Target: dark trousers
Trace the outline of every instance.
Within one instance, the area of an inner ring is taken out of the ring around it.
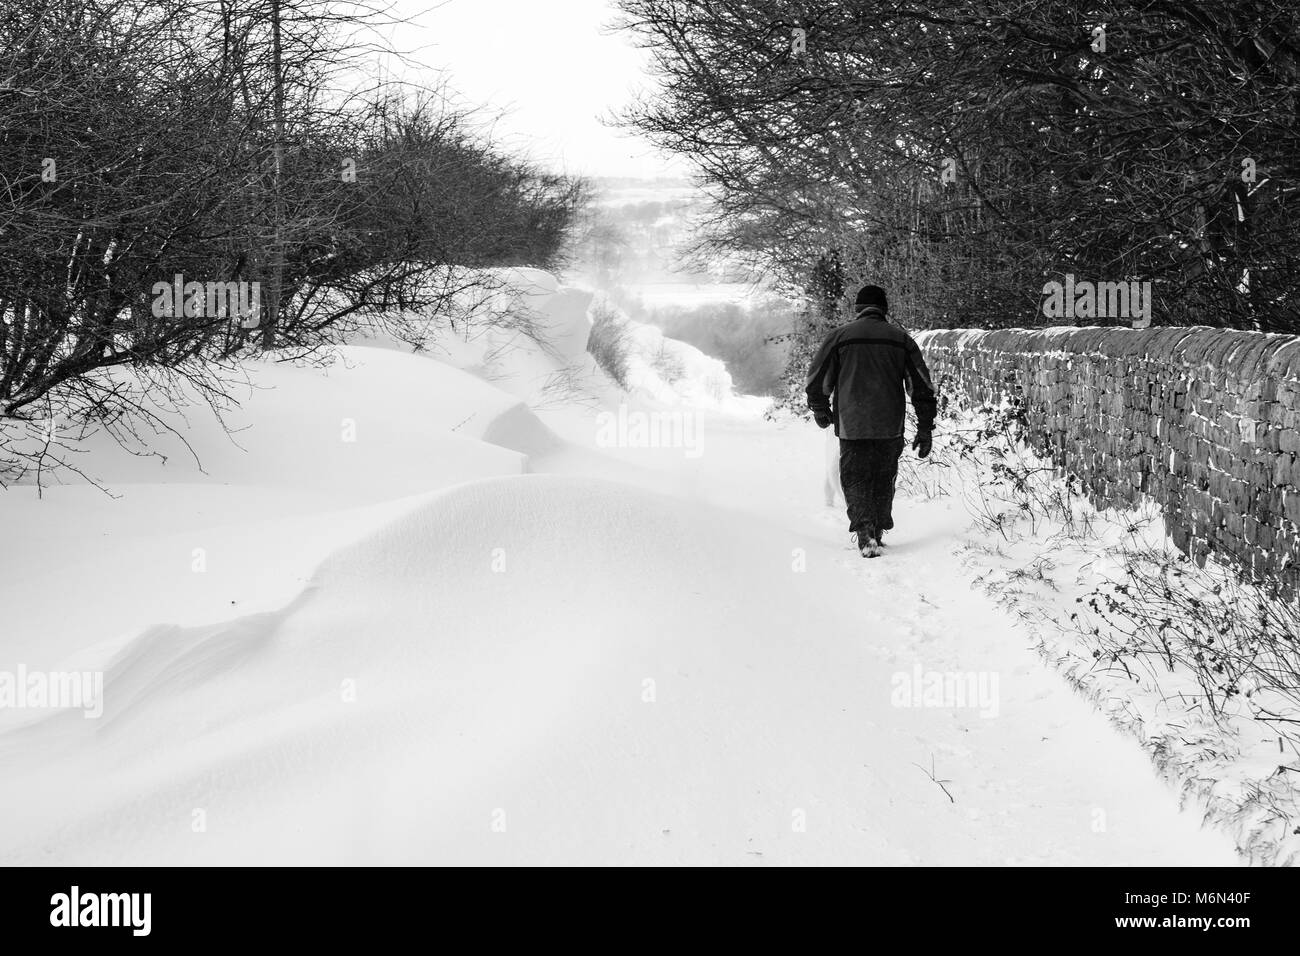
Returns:
[[[850,531],[873,537],[893,527],[892,508],[899,459],[904,447],[904,437],[889,439],[840,440],[840,470],[842,487],[850,523]]]

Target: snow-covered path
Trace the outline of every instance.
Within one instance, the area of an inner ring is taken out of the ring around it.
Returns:
[[[808,830],[778,841],[783,851],[766,851],[778,861],[900,862],[930,864],[1234,865],[1230,840],[1199,827],[1194,812],[1180,813],[1174,793],[1156,780],[1148,760],[1133,741],[1118,734],[1031,651],[1029,637],[983,595],[970,589],[958,553],[971,520],[953,501],[900,500],[886,558],[867,562],[848,546],[844,514],[821,504],[820,487],[825,435],[806,427],[714,420],[707,423],[704,455],[675,462],[689,474],[683,485],[719,507],[740,511],[749,530],[762,534],[774,561],[788,561],[786,579],[809,575],[804,598],[790,580],[774,585],[804,618],[789,635],[763,614],[754,626],[755,643],[778,645],[784,640],[800,647],[769,691],[774,699],[765,722],[780,722],[852,674],[836,715],[829,700],[821,723],[792,728],[792,766],[807,767],[806,789],[780,788],[793,816],[810,802],[822,811],[803,813]],[[996,681],[996,708],[904,706],[897,689],[905,676],[915,688],[919,673],[970,674]],[[825,760],[840,771],[839,788],[821,789]],[[813,836],[813,818],[820,818],[822,841]]]
[[[903,502],[887,557],[868,563],[846,548],[841,517],[820,504],[821,435],[809,427],[707,419],[703,453],[583,450],[591,420],[567,413],[547,422],[575,443],[533,460],[535,473],[486,478],[365,508],[294,516],[299,540],[318,540],[324,561],[301,587],[293,563],[242,579],[211,575],[186,587],[226,588],[234,605],[276,608],[187,627],[158,625],[105,650],[105,718],[92,722],[68,712],[0,732],[0,863],[264,863],[1233,864],[1227,838],[1202,830],[1155,778],[1145,757],[1045,668],[1004,613],[967,587],[954,551],[967,520],[947,504]],[[897,677],[919,669],[997,677],[992,707],[897,706]],[[228,546],[254,564],[286,527],[254,521],[227,528]],[[16,593],[17,619],[40,622],[43,610]],[[167,575],[142,554],[141,574]],[[345,514],[348,534],[326,532]]]

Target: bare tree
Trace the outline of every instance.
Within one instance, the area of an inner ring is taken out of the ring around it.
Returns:
[[[852,281],[869,277],[894,288],[900,314],[915,325],[1021,325],[1044,321],[1039,310],[1042,285],[1067,273],[1102,281],[1151,281],[1156,323],[1200,323],[1280,331],[1296,330],[1296,122],[1297,64],[1294,14],[1281,0],[1079,4],[1001,0],[908,4],[859,0],[817,5],[790,0],[621,0],[626,25],[653,54],[662,92],[629,112],[625,121],[694,161],[719,206],[709,237],[714,247],[778,272],[794,289],[807,289],[808,268],[829,249],[837,250]]]
[[[248,350],[274,343],[283,357],[308,355],[362,325],[444,307],[474,283],[495,283],[488,266],[556,265],[584,195],[582,184],[502,153],[477,132],[474,115],[448,106],[445,94],[380,82],[356,87],[354,75],[337,72],[367,49],[348,31],[365,26],[356,7],[323,0],[65,0],[0,11],[0,167],[5,193],[0,212],[0,470],[22,468],[32,421],[106,422],[143,408],[138,389],[155,389],[169,376],[187,378],[202,394],[221,395],[221,372]],[[234,313],[214,290],[239,290],[242,312]]]

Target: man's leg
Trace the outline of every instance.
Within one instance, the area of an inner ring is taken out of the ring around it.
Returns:
[[[906,441],[901,437],[897,439],[882,440],[876,456],[872,488],[873,494],[872,509],[876,526],[880,532],[894,528],[892,509],[899,462]]]
[[[870,478],[871,455],[868,441],[840,439],[840,467],[841,483],[850,525],[850,531],[861,536],[869,531],[869,537],[874,537],[875,527],[868,528],[872,500]]]

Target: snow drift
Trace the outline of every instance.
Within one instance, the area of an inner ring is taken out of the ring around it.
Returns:
[[[391,341],[348,347],[329,370],[254,363],[247,371],[255,388],[228,418],[239,444],[201,415],[180,420],[167,462],[92,444],[82,464],[114,482],[115,499],[85,487],[15,488],[0,497],[0,523],[22,546],[0,550],[6,609],[0,666],[101,672],[103,716],[56,710],[0,712],[0,864],[336,863],[1230,863],[1226,841],[1195,829],[1128,746],[1012,641],[1002,613],[968,591],[930,587],[961,575],[949,545],[958,527],[943,510],[915,508],[877,578],[844,561],[842,519],[818,508],[820,433],[709,411],[704,455],[648,460],[645,448],[595,449],[597,408],[630,400],[598,380],[583,403],[536,413],[529,406],[588,367],[589,297],[534,276],[532,308],[545,339],[508,326],[432,340],[418,355]],[[891,684],[920,662],[1001,675],[997,720],[950,708],[898,707]],[[1105,836],[1089,827],[1099,806],[1110,810]]]

